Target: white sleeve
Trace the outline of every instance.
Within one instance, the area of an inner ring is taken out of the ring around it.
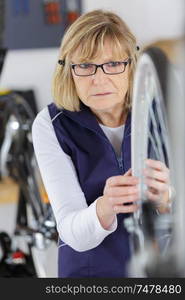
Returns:
[[[117,229],[117,218],[115,217],[114,221],[108,230],[105,230],[100,223],[96,213],[96,203],[97,199],[89,206],[87,205],[85,196],[80,186],[73,163],[70,157],[64,152],[59,143],[56,136],[47,107],[39,112],[34,121],[32,127],[32,132],[33,144],[42,179],[56,220],[58,233],[62,241],[77,251],[84,251],[89,250],[99,245],[107,235],[108,235]]]

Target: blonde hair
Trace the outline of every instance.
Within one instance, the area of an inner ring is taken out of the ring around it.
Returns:
[[[78,96],[72,76],[70,64],[72,55],[78,50],[80,49],[78,59],[82,62],[95,58],[103,49],[105,40],[109,39],[111,43],[113,54],[117,57],[122,58],[125,53],[131,58],[131,62],[129,70],[129,86],[124,105],[125,110],[129,110],[131,106],[132,90],[133,76],[137,60],[136,39],[126,24],[119,16],[112,12],[101,10],[95,10],[80,16],[67,30],[62,40],[59,52],[59,59],[64,61],[64,65],[57,64],[54,74],[52,86],[52,92],[55,103],[57,107],[72,111],[80,111],[80,100]]]

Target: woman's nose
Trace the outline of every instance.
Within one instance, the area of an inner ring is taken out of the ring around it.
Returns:
[[[96,72],[93,76],[92,74],[93,78],[93,81],[95,84],[99,83],[106,82],[108,78],[107,79],[108,75],[104,73],[103,69],[99,67],[100,68],[97,68]]]

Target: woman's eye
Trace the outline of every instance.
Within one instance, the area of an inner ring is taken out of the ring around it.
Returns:
[[[84,69],[88,69],[92,67],[92,65],[90,64],[79,64],[79,66],[78,64],[79,68]]]
[[[121,65],[123,63],[119,62],[111,62],[107,64],[109,67],[116,67]]]

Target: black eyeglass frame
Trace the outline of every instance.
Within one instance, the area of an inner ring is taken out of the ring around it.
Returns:
[[[96,74],[97,68],[101,68],[105,74],[111,75],[115,75],[119,74],[124,73],[127,65],[131,63],[132,59],[130,58],[127,59],[123,61],[118,61],[124,64],[125,66],[124,70],[122,72],[116,73],[108,73],[104,70],[103,66],[106,64],[109,64],[110,62],[98,65],[96,64],[92,64],[90,65],[95,65],[96,67],[95,71],[94,72],[94,73],[87,75],[80,75],[76,74],[75,70],[75,66],[79,65],[81,64],[71,64],[71,68],[73,69],[76,76],[80,76],[84,77],[91,76],[95,74]],[[59,65],[64,66],[65,64],[65,60],[59,59],[58,61]]]
[[[71,68],[73,69],[76,76],[84,77],[91,76],[95,74],[96,74],[97,68],[99,68],[100,67],[103,71],[105,74],[111,75],[115,75],[119,74],[124,73],[125,70],[127,65],[131,63],[131,58],[126,59],[128,60],[122,61],[114,61],[116,62],[123,63],[124,65],[124,70],[122,72],[110,73],[106,72],[104,69],[104,65],[106,65],[110,63],[110,62],[105,63],[101,64],[99,64],[89,63],[89,64],[94,66],[96,67],[94,72],[88,75],[80,75],[76,73],[75,68],[77,66],[81,64],[71,64]]]

